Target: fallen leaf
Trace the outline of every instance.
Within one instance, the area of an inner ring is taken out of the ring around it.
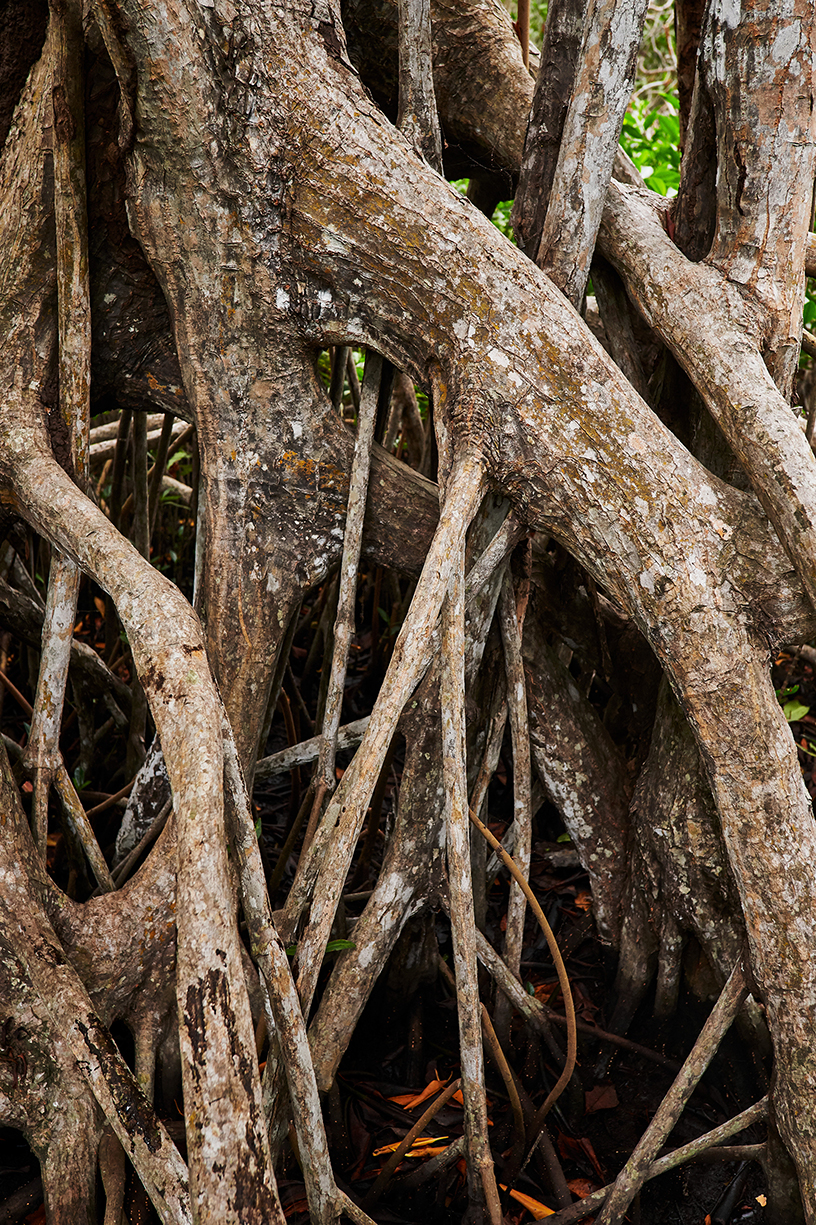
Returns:
[[[588,1161],[603,1186],[605,1181],[604,1174],[590,1141],[586,1137],[574,1138],[561,1133],[558,1138],[558,1151],[562,1157]]]
[[[585,1105],[586,1113],[590,1114],[602,1110],[615,1108],[620,1104],[614,1085],[597,1085],[585,1093]]]
[[[534,992],[535,998],[544,1003],[547,1003],[559,987],[557,980],[555,981],[538,984],[535,988]]]
[[[548,1216],[556,1215],[554,1211],[539,1201],[518,1191],[511,1189],[509,1192],[510,1197],[515,1200],[527,1209],[536,1220],[543,1219]],[[500,1184],[502,1190],[507,1190],[506,1185]]]
[[[407,1109],[411,1109],[421,1104],[445,1087],[447,1080],[434,1079],[418,1094],[403,1094],[390,1097],[389,1100]]]
[[[567,1186],[571,1193],[580,1199],[585,1198],[599,1189],[598,1184],[588,1179],[580,1178],[576,1178],[567,1181]]]
[[[422,1148],[429,1145],[435,1144],[448,1139],[447,1135],[440,1137],[421,1137],[414,1140],[412,1148],[407,1155],[411,1155],[412,1150]],[[371,1155],[375,1157],[396,1151],[402,1141],[398,1141],[393,1143],[379,1148],[373,1151]]]

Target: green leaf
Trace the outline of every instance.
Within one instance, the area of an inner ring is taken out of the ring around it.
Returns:
[[[571,843],[572,840],[570,835],[566,832],[559,835],[556,841],[559,843]]]
[[[329,941],[326,947],[326,952],[338,952],[353,949],[357,947],[355,942],[347,939],[338,939]]]
[[[796,722],[800,720],[809,713],[810,707],[802,704],[795,700],[790,700],[783,705],[783,713],[786,719],[789,723]]]

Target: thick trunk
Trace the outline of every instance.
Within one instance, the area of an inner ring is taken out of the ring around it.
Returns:
[[[568,550],[649,643],[670,681],[691,733],[665,693],[632,808],[621,755],[535,632],[528,633],[529,705],[535,763],[592,874],[601,928],[630,952],[642,936],[648,955],[625,961],[622,978],[644,983],[651,959],[660,960],[659,1003],[671,1006],[682,930],[693,930],[722,973],[734,956],[738,896],[777,1057],[773,1116],[796,1163],[809,1218],[816,1219],[816,1059],[811,1042],[816,1000],[816,829],[791,737],[768,678],[768,649],[816,628],[816,467],[786,401],[796,359],[813,158],[810,136],[812,12],[799,0],[777,13],[757,0],[740,22],[715,4],[699,37],[706,66],[698,77],[688,136],[696,155],[717,143],[716,185],[691,157],[676,216],[687,260],[669,238],[653,197],[609,181],[643,8],[596,4],[580,51],[572,6],[551,6],[551,42],[570,15],[576,70],[548,97],[543,79],[529,145],[543,124],[559,138],[525,159],[524,238],[562,286],[579,303],[598,233],[600,297],[616,367],[554,284],[429,167],[375,106],[349,65],[338,10],[251,5],[124,0],[99,6],[100,35],[91,33],[105,124],[88,140],[101,224],[92,227],[95,378],[131,406],[157,405],[195,422],[201,466],[199,619],[175,588],[132,548],[51,457],[61,435],[55,410],[48,440],[41,403],[55,409],[57,259],[43,159],[54,34],[32,75],[2,160],[4,332],[0,473],[4,501],[108,591],[125,628],[168,766],[175,817],[130,891],[62,908],[29,847],[14,868],[25,831],[5,831],[3,978],[25,969],[21,1026],[40,998],[51,1017],[32,1041],[42,1049],[66,1020],[49,1119],[70,1088],[69,1061],[83,1064],[75,1158],[92,1167],[102,1110],[168,1220],[279,1220],[228,862],[223,783],[225,764],[245,915],[262,969],[284,1047],[298,1064],[302,1129],[318,1108],[302,1016],[269,913],[240,770],[251,776],[290,625],[304,593],[340,560],[354,442],[317,377],[318,350],[332,347],[341,374],[351,345],[373,348],[432,394],[442,493],[375,449],[363,550],[422,577],[361,746],[303,858],[281,923],[288,939],[305,918],[296,965],[306,1017],[354,847],[401,711],[441,643],[442,764],[416,777],[432,736],[425,708],[411,717],[406,793],[379,883],[356,930],[363,945],[338,963],[310,1031],[318,1086],[328,1088],[374,979],[375,963],[438,884],[445,807],[472,1199],[499,1217],[486,1131],[466,816],[464,556],[466,529],[487,489],[508,499],[518,521]],[[444,133],[491,173],[517,174],[533,87],[508,21],[493,5],[435,5],[433,76]],[[635,328],[616,278],[692,380],[749,478],[756,498],[712,477],[645,404]],[[151,1143],[135,1133],[128,1111],[140,1100],[103,1026],[124,1017],[136,1036],[138,1080],[150,1092],[174,953],[190,1177],[145,1103]],[[638,891],[622,891],[632,820],[646,868],[661,875],[664,923],[650,931]],[[404,77],[403,110],[434,147],[427,47]],[[467,684],[474,685],[498,591],[498,577],[471,614]],[[316,1127],[312,1210],[327,1222],[340,1206]],[[502,604],[519,762],[520,668],[508,585]],[[159,986],[140,999],[145,971],[124,956],[153,924],[145,958]],[[91,1217],[94,1177],[85,1170],[71,1211]],[[47,1197],[62,1194],[64,1162],[44,1166]],[[411,870],[420,835],[430,844],[420,873]],[[662,770],[672,785],[658,803],[652,789]],[[416,701],[431,703],[433,669]],[[702,894],[697,909],[683,909],[689,889]],[[464,72],[463,41],[479,66]]]

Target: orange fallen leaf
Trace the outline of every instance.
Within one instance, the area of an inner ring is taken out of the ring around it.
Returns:
[[[518,1202],[530,1212],[536,1220],[543,1219],[548,1216],[555,1215],[555,1211],[534,1198],[512,1189],[509,1192],[510,1197]],[[502,1190],[507,1190],[506,1185],[500,1184]]]
[[[413,1142],[412,1149],[407,1154],[411,1155],[412,1150],[422,1148],[448,1139],[447,1135],[440,1137],[419,1137]],[[396,1151],[402,1141],[398,1141],[393,1143],[379,1148],[373,1151],[371,1155],[375,1157]]]
[[[406,1109],[411,1109],[419,1105],[444,1088],[448,1080],[433,1079],[419,1094],[404,1094],[392,1096],[388,1099],[397,1104],[402,1106]]]
[[[587,891],[582,891],[577,894],[574,902],[575,906],[582,910],[589,912],[592,907],[592,894]]]

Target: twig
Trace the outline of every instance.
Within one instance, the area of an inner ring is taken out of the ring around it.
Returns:
[[[516,978],[511,975],[500,956],[480,931],[477,935],[477,956],[503,993],[510,999],[514,1006],[541,1034],[553,1055],[559,1062],[563,1062],[563,1053],[555,1042],[550,1026],[551,1023],[566,1028],[568,1024],[567,1019],[554,1011],[526,992]],[[665,1056],[627,1038],[609,1032],[594,1025],[576,1020],[576,1030],[600,1041],[605,1041],[634,1053],[675,1073],[679,1071],[681,1065]]]
[[[59,351],[59,406],[70,443],[70,457],[75,481],[84,491],[87,487],[90,416],[90,364],[91,340],[86,191],[82,11],[77,0],[59,6],[51,16],[56,24],[53,90],[55,209],[57,248],[57,278]],[[49,791],[60,764],[59,740],[79,587],[79,573],[74,563],[54,553],[49,578],[37,690],[24,762],[34,778],[33,827],[35,843],[43,859],[46,853]]]
[[[166,413],[164,419],[155,460],[147,474],[148,484],[148,543],[152,538],[159,506],[164,471],[167,461],[172,434],[172,428],[174,421],[172,414]]]
[[[161,491],[166,487],[175,490],[191,504],[193,489],[164,475],[164,471],[171,442],[174,451],[184,447],[194,436],[197,426],[175,421],[171,414],[165,414],[165,424],[160,431],[146,434],[147,443],[157,442],[157,459],[147,470],[147,478],[149,483],[150,525],[151,538]],[[123,516],[132,512],[134,505],[134,495],[130,494],[123,504],[120,512]],[[167,434],[167,442],[165,445],[165,429]]]
[[[647,1172],[661,1146],[671,1131],[741,1006],[748,993],[742,959],[735,966],[697,1041],[647,1129],[617,1179],[598,1218],[598,1225],[617,1225],[622,1221],[627,1209],[645,1181]]]
[[[460,459],[452,475],[451,486],[408,613],[397,641],[362,743],[338,787],[307,854],[300,859],[298,873],[287,900],[282,930],[285,939],[291,938],[304,907],[311,900],[311,920],[298,949],[299,988],[304,1009],[307,1013],[338,901],[370,799],[403,706],[426,669],[433,653],[436,621],[450,578],[450,557],[463,537],[482,497],[484,476],[479,458],[469,454]]]
[[[110,501],[111,519],[114,525],[118,527],[121,518],[122,508],[122,490],[126,465],[130,430],[133,413],[128,409],[122,409],[114,449],[113,467],[111,477],[111,496]]]
[[[431,1158],[418,1169],[398,1181],[398,1188],[407,1191],[412,1191],[442,1172],[464,1156],[466,1149],[466,1137],[462,1136],[452,1143],[440,1154]]]
[[[523,877],[529,878],[532,816],[531,809],[531,770],[529,729],[526,694],[526,683],[522,658],[521,639],[522,627],[517,617],[512,580],[506,571],[499,600],[499,617],[507,682],[507,704],[512,738],[515,836],[513,850],[513,857]],[[505,961],[510,971],[518,977],[523,943],[526,900],[523,890],[512,879],[508,902],[505,941]],[[496,1009],[496,1022],[499,1032],[504,1036],[510,1019],[510,1006],[505,997],[500,995]]]
[[[363,1208],[372,1209],[378,1202],[400,1163],[415,1141],[432,1120],[461,1087],[461,1080],[457,1079],[444,1089],[434,1100],[410,1130],[390,1157],[363,1200]]]
[[[138,843],[114,869],[112,875],[116,887],[120,888],[129,877],[134,866],[149,847],[158,837],[163,830],[172,809],[172,800],[168,800],[165,804],[146,831]]]
[[[456,990],[466,1134],[468,1142],[468,1183],[471,1206],[486,1204],[493,1225],[501,1225],[502,1216],[487,1134],[487,1106],[485,1093],[470,854],[467,815],[467,786],[465,774],[464,679],[465,636],[464,583],[464,539],[451,553],[452,573],[448,594],[442,608],[442,661],[440,683],[445,821],[447,834],[447,865],[450,896],[450,914],[456,982]]]
[[[288,1085],[297,1140],[303,1160],[303,1169],[311,1218],[318,1225],[330,1225],[337,1218],[335,1209],[339,1194],[332,1172],[318,1091],[304,1021],[284,945],[274,925],[258,843],[233,735],[226,713],[222,711],[222,727],[224,746],[224,773],[231,846],[238,868],[243,910],[250,937],[252,954],[260,973],[269,1034],[277,1036]]]
[[[523,1153],[525,1138],[525,1130],[522,1106],[517,1086],[511,1069],[493,1025],[487,1008],[481,1003],[481,1019],[483,1036],[491,1052],[506,1088],[512,1110],[516,1143],[519,1153]]]
[[[489,544],[471,568],[466,577],[466,604],[469,608],[473,600],[487,580],[510,555],[515,547],[526,536],[526,529],[510,514],[504,520]]]
[[[369,477],[371,452],[382,369],[382,357],[370,351],[367,356],[350,480],[337,609],[334,630],[334,644],[317,773],[330,796],[336,788],[335,769],[336,749],[350,644],[355,626],[356,589]]]
[[[136,780],[135,776],[131,781],[114,793],[108,796],[94,807],[86,811],[89,818],[100,814],[110,808],[120,800],[129,796]]]
[[[513,860],[490,831],[469,808],[470,818],[501,859],[523,891],[543,931],[554,962],[563,997],[567,1022],[567,1056],[561,1075],[537,1113],[533,1131],[538,1134],[549,1111],[568,1084],[575,1066],[577,1053],[577,1035],[574,1005],[568,976],[553,932],[533,891]]]
[[[96,837],[63,762],[61,758],[54,776],[54,783],[62,805],[68,827],[84,851],[97,882],[103,891],[110,892],[116,888]]]

